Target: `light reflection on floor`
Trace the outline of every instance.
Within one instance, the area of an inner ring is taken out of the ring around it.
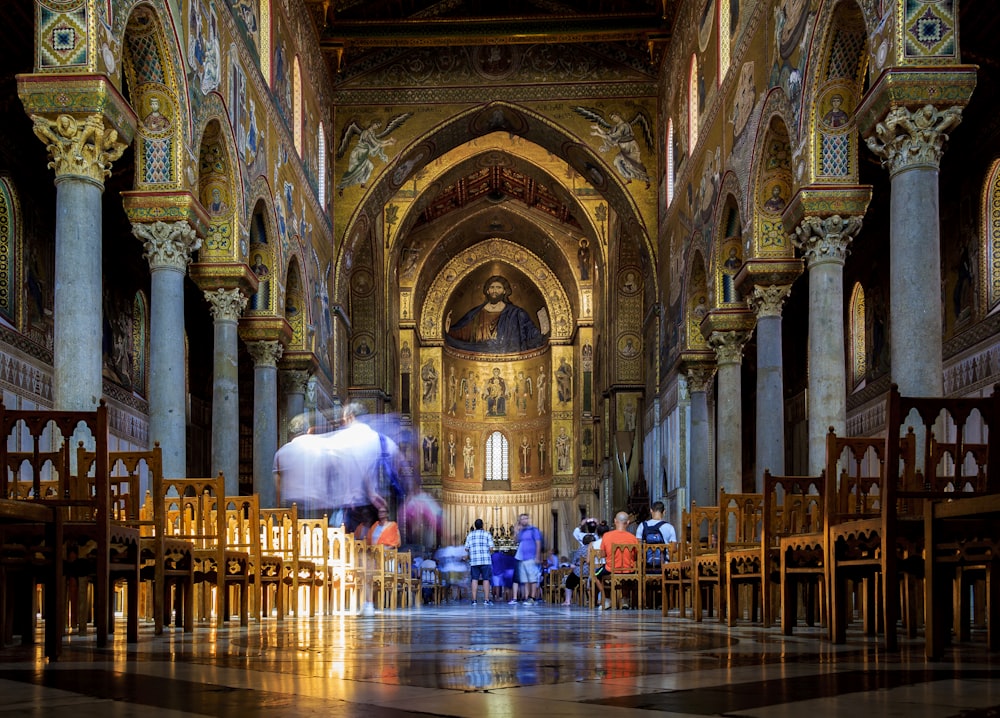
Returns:
[[[833,715],[977,716],[1000,715],[1000,674],[996,655],[988,655],[980,632],[969,646],[952,647],[942,662],[926,663],[921,640],[903,640],[899,653],[885,654],[878,641],[853,630],[845,646],[831,646],[820,628],[799,628],[794,636],[784,638],[778,629],[747,625],[730,630],[711,619],[699,624],[689,619],[661,618],[659,611],[594,611],[583,608],[449,605],[381,612],[370,618],[340,616],[266,621],[246,628],[198,628],[191,634],[170,630],[159,638],[144,624],[138,645],[126,646],[120,630],[107,650],[97,650],[92,636],[68,638],[62,660],[45,666],[36,647],[8,647],[0,652],[0,712],[80,718],[92,715],[302,715],[408,715],[503,716],[635,715],[641,711],[661,715],[818,716]]]

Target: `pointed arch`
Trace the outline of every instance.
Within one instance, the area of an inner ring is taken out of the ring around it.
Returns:
[[[272,276],[274,268],[279,265],[280,254],[273,239],[276,235],[274,224],[274,215],[267,197],[257,198],[250,220],[249,235],[249,255],[247,259],[258,280],[257,291],[250,297],[246,310],[246,314],[273,314],[277,305],[274,294]]]
[[[132,338],[131,342],[132,372],[132,389],[144,397],[148,397],[149,327],[149,306],[147,298],[143,292],[139,291],[135,294],[132,311]]]
[[[16,327],[23,332],[25,328],[27,311],[21,311],[21,286],[26,288],[25,304],[34,303],[30,308],[34,318],[41,319],[44,311],[44,301],[36,278],[34,287],[30,286],[32,266],[25,255],[22,241],[23,223],[18,195],[12,179],[5,174],[0,176],[0,322]]]
[[[782,213],[795,191],[792,161],[793,140],[790,135],[791,106],[785,94],[779,87],[767,94],[762,110],[761,121],[758,126],[751,165],[751,182],[746,191],[748,207],[752,208],[748,223],[752,225],[752,243],[750,254],[755,257],[770,256],[793,256],[794,248],[788,240],[782,224]]]
[[[988,272],[983,272],[988,278],[986,313],[992,312],[1000,303],[1000,159],[993,162],[987,174],[983,189],[981,204],[983,216],[981,220],[982,234],[984,244],[980,256],[988,259]]]
[[[715,306],[732,306],[742,304],[742,298],[736,286],[735,278],[745,259],[743,241],[743,224],[739,203],[740,191],[738,179],[734,173],[728,171],[724,178],[719,201],[717,205],[715,240],[713,250],[713,259]]]
[[[704,258],[700,251],[694,251],[691,257],[686,285],[688,290],[685,311],[685,336],[684,341],[688,349],[707,349],[709,344],[700,331],[701,322],[712,307],[709,298],[708,278]]]
[[[292,331],[292,338],[287,349],[298,351],[306,351],[311,349],[311,343],[308,330],[308,309],[305,280],[301,264],[301,257],[297,253],[289,259],[286,271],[284,285],[284,316]]]

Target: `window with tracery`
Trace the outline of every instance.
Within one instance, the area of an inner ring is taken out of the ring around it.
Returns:
[[[509,444],[506,436],[501,431],[495,431],[487,438],[486,447],[485,475],[486,481],[509,481]]]
[[[20,227],[19,207],[17,193],[12,183],[5,177],[0,177],[0,315],[10,326],[17,326],[18,291],[20,286],[26,286],[29,294],[27,302],[36,301],[37,311],[40,317],[43,310],[43,301],[39,290],[36,297],[31,295],[34,290],[30,283],[31,277],[24,257],[20,256],[21,249],[18,236]],[[15,278],[18,266],[23,266],[26,279],[20,282]]]
[[[857,388],[865,378],[867,365],[867,342],[866,333],[867,329],[865,292],[863,287],[860,283],[856,283],[852,292],[850,304],[850,326],[849,331],[851,355],[851,378],[852,386]]]

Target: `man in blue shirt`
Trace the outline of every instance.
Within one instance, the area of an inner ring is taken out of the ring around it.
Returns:
[[[515,605],[517,601],[519,582],[525,586],[524,596],[526,605],[531,605],[538,596],[540,576],[540,569],[538,561],[541,555],[542,536],[540,530],[531,524],[528,514],[520,514],[518,524],[519,528],[517,536],[518,546],[515,557],[518,562],[516,577],[513,587],[513,597],[510,603]]]

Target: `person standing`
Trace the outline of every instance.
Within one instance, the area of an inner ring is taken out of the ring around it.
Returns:
[[[518,547],[515,556],[518,563],[513,586],[513,594],[510,604],[517,604],[519,583],[524,585],[524,602],[528,605],[532,605],[537,596],[540,577],[539,559],[541,555],[542,534],[538,528],[530,524],[529,514],[523,513],[519,517],[519,528],[517,536]]]
[[[371,526],[368,535],[370,545],[382,545],[395,548],[399,548],[401,544],[401,538],[398,525],[397,523],[388,519],[388,510],[384,507],[379,507],[378,512],[377,521]]]
[[[491,595],[492,571],[492,553],[494,549],[494,541],[492,535],[484,529],[484,524],[482,518],[477,518],[474,523],[474,529],[467,536],[464,544],[469,556],[471,600],[472,605],[477,605],[477,584],[482,583],[484,598],[484,605],[488,606],[492,605]]]

